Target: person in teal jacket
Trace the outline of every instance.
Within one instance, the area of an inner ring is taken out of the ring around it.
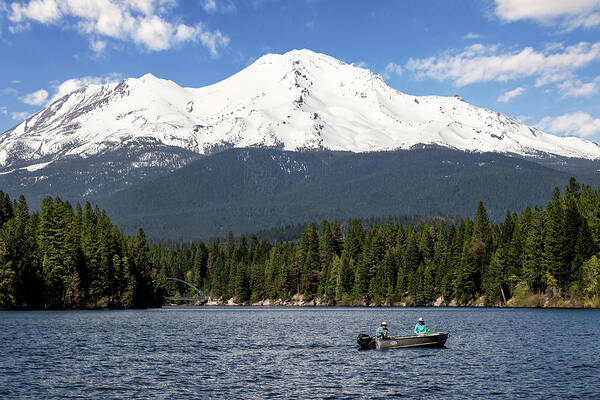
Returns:
[[[385,321],[381,323],[381,326],[377,328],[376,333],[376,340],[390,339],[389,331],[387,329],[387,324]]]
[[[414,330],[414,334],[421,336],[426,335],[428,332],[428,330],[423,318],[421,318],[423,317],[419,318],[417,323],[415,326]]]

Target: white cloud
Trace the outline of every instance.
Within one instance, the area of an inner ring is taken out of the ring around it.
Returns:
[[[100,77],[88,76],[79,78],[75,78],[67,80],[59,84],[55,84],[55,93],[45,105],[48,105],[69,93],[88,85],[103,85],[111,83],[118,81],[119,75],[117,74],[112,74],[105,77]]]
[[[509,22],[526,19],[546,24],[559,24],[564,30],[572,30],[580,27],[589,28],[600,25],[600,0],[496,0],[495,14],[502,20]]]
[[[230,13],[236,13],[237,9],[236,5],[230,0],[219,0],[218,2],[215,0],[201,0],[201,5],[205,12],[209,14],[214,14],[218,12],[223,14]]]
[[[56,0],[32,0],[26,5],[15,2],[11,3],[11,12],[9,19],[13,22],[20,22],[27,19],[31,19],[41,23],[48,23],[55,22],[62,16]]]
[[[90,48],[96,55],[100,55],[105,49],[107,44],[106,41],[92,38],[90,41]]]
[[[305,27],[310,30],[312,30],[314,28],[315,24],[315,20],[313,17],[313,19],[305,23]]]
[[[31,29],[31,25],[28,21],[27,23],[19,24],[15,24],[8,27],[9,32],[13,33],[11,34],[16,34],[22,32],[27,31]]]
[[[34,92],[26,95],[19,98],[19,100],[23,103],[31,105],[40,105],[44,104],[44,103],[48,97],[48,93],[45,89],[41,89],[39,90]]]
[[[215,0],[204,0],[202,5],[204,10],[208,13],[215,13],[217,10],[217,6]]]
[[[482,35],[470,32],[463,36],[463,40],[471,40],[481,38],[481,36]]]
[[[594,95],[600,91],[600,76],[589,82],[584,83],[580,80],[569,80],[561,83],[557,85],[564,98],[565,97],[586,97]]]
[[[360,61],[354,65],[358,66],[356,67],[364,68],[368,68],[369,66],[370,65],[366,62],[364,61]]]
[[[23,112],[12,112],[10,113],[11,119],[19,121],[21,121],[25,119],[30,116],[30,113],[25,111]]]
[[[508,103],[511,99],[520,95],[526,90],[522,87],[518,87],[514,89],[506,92],[497,98],[498,103],[499,102]]]
[[[218,53],[219,49],[222,48],[227,47],[229,43],[229,38],[225,35],[224,35],[219,31],[209,32],[211,31],[202,31],[202,26],[198,24],[195,28],[194,41],[199,40],[202,44],[202,45],[209,49],[210,53],[215,57]]]
[[[8,114],[8,110],[7,107],[0,106],[0,115],[6,115]]]
[[[394,62],[389,62],[386,66],[385,68],[385,72],[383,74],[384,79],[388,80],[389,79],[390,79],[392,74],[396,75],[397,76],[401,76],[403,72],[403,67],[398,64],[392,63]]]
[[[106,41],[99,38],[109,38],[122,41],[130,41],[151,51],[166,50],[186,42],[197,42],[208,48],[212,55],[217,55],[219,50],[227,46],[230,39],[219,31],[208,31],[201,22],[191,25],[172,22],[166,19],[178,2],[172,0],[32,0],[27,3],[12,3],[9,16],[15,30],[21,25],[35,22],[48,25],[52,24],[76,28],[79,32],[92,38],[92,50],[98,53],[97,49],[106,47]],[[208,2],[216,6],[216,2]]]
[[[547,84],[572,78],[575,70],[586,66],[595,61],[600,61],[600,43],[593,43],[581,42],[575,45],[552,50],[537,51],[530,47],[515,51],[501,51],[498,45],[487,46],[480,44],[469,46],[459,52],[451,51],[436,57],[417,59],[410,58],[406,65],[407,69],[414,72],[417,78],[429,78],[439,80],[451,80],[459,87],[478,82],[499,81],[507,81],[527,77],[536,77],[536,86],[542,86]]]
[[[593,135],[600,132],[600,119],[596,118],[596,119],[584,112],[574,112],[556,117],[545,117],[536,125],[541,129],[556,133],[569,134],[585,137]]]

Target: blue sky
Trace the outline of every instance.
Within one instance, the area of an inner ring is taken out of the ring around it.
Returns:
[[[265,53],[282,53],[295,48],[306,48],[366,67],[382,75],[389,85],[406,93],[418,95],[460,95],[470,103],[498,111],[555,134],[581,136],[600,143],[600,0],[441,0],[437,1],[269,0],[0,0],[0,132],[8,129],[28,115],[41,109],[50,101],[82,85],[140,76],[148,72],[186,86],[198,87],[217,82],[244,68]]]

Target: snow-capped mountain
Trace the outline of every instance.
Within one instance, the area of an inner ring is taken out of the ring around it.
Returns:
[[[325,149],[358,152],[404,149],[420,144],[437,145],[465,151],[511,153],[526,156],[553,155],[600,160],[600,145],[577,137],[559,137],[545,133],[493,111],[476,107],[458,97],[418,96],[404,94],[390,87],[377,75],[370,71],[309,50],[294,50],[281,55],[269,53],[238,73],[218,83],[200,88],[184,88],[169,80],[160,79],[148,74],[136,79],[126,79],[119,83],[87,86],[66,95],[0,136],[0,166],[6,170],[12,168],[40,169],[51,162],[69,156],[89,157],[135,145],[163,146],[200,154],[207,154],[224,148],[257,146],[276,147],[288,150]],[[147,152],[131,163],[161,163],[160,159]]]

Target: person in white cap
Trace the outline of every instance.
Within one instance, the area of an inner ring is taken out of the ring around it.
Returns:
[[[417,335],[422,336],[426,334],[427,334],[428,330],[426,324],[425,326],[424,320],[421,316],[418,320],[417,324],[415,325],[414,332]]]
[[[387,324],[384,320],[381,324],[381,326],[377,329],[376,334],[376,340],[378,340],[389,339],[390,337],[389,332],[387,328]]]

